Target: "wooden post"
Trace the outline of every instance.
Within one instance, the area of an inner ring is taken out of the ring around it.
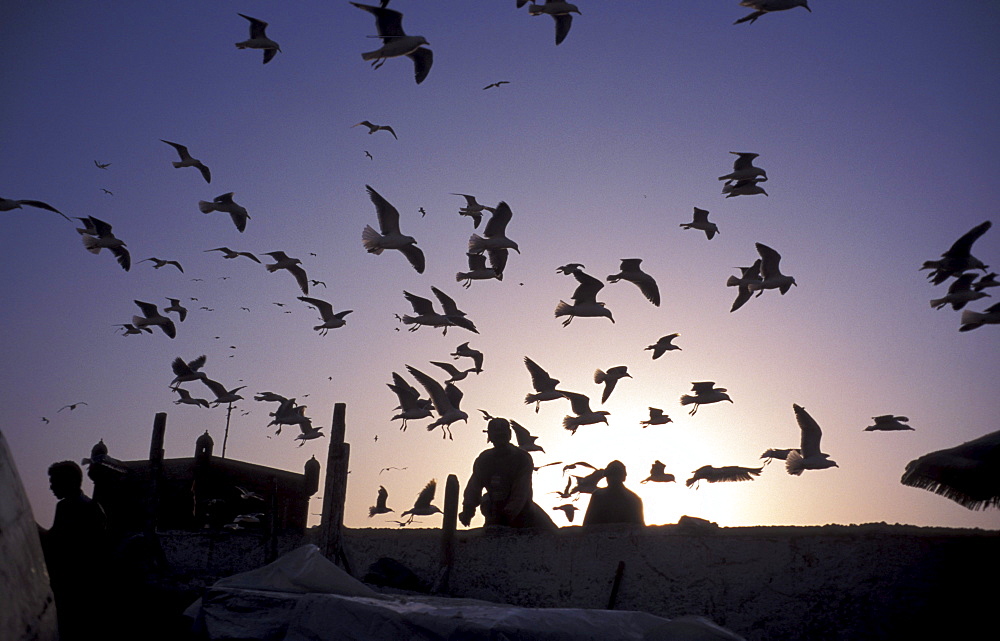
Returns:
[[[351,572],[344,550],[342,533],[347,484],[350,446],[345,442],[346,424],[346,405],[342,403],[335,403],[331,426],[321,520],[319,535],[319,547],[326,557],[341,565],[347,572]]]
[[[459,499],[459,482],[455,474],[449,474],[446,481],[442,531],[442,541],[440,567],[438,577],[433,588],[433,593],[447,593],[449,589],[450,574],[454,559],[454,542],[457,525],[457,519]]]
[[[607,610],[613,610],[615,607],[619,590],[623,575],[625,565],[625,561],[619,561],[614,578],[611,592],[607,606]]]
[[[146,511],[144,527],[144,533],[149,536],[155,535],[155,529],[158,521],[159,499],[159,491],[162,474],[164,452],[163,448],[167,414],[163,412],[155,414],[149,456],[149,478],[148,493],[146,497]]]

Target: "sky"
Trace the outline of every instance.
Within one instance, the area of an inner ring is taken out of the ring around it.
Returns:
[[[958,332],[960,311],[928,305],[946,292],[918,270],[974,226],[997,217],[1000,8],[988,3],[822,1],[734,26],[748,11],[735,1],[581,2],[567,38],[557,47],[552,17],[531,15],[512,0],[467,3],[391,0],[409,34],[426,36],[435,61],[419,86],[410,59],[394,57],[375,70],[360,55],[379,46],[373,16],[344,2],[39,3],[14,0],[0,6],[2,197],[45,201],[72,218],[94,216],[111,224],[133,256],[128,273],[107,252],[87,253],[72,220],[31,207],[0,213],[7,233],[2,265],[2,426],[39,523],[49,524],[55,508],[45,470],[52,461],[82,459],[101,438],[116,459],[148,457],[153,416],[167,412],[166,457],[192,457],[196,438],[208,429],[221,453],[227,409],[173,404],[171,360],[208,356],[203,372],[245,397],[234,405],[225,456],[298,472],[312,455],[325,464],[328,440],[294,441],[295,428],[267,427],[274,404],[252,400],[264,390],[295,398],[327,432],[335,403],[345,403],[351,456],[345,525],[390,528],[426,484],[456,474],[464,486],[476,454],[487,447],[481,410],[518,421],[539,438],[534,464],[623,461],[649,524],[669,524],[686,514],[730,526],[884,523],[1000,529],[998,510],[976,511],[898,481],[908,461],[997,430],[1000,327]],[[416,420],[401,432],[388,382],[409,365],[444,381],[433,360],[472,366],[449,356],[464,341],[485,354],[483,372],[459,382],[469,422],[454,424],[452,441]],[[473,227],[456,193],[474,194],[485,205],[507,202],[513,213],[506,234],[519,244],[500,280],[458,284]],[[799,446],[793,403],[804,407],[823,429],[822,448],[839,466],[791,477],[777,460],[751,482],[684,485],[702,465],[758,467],[764,450]],[[662,305],[653,307],[630,282],[608,283],[598,294],[615,318],[578,318],[564,328],[553,310],[578,284],[555,268],[574,261],[599,280],[617,272],[623,258],[638,258],[660,286]],[[345,326],[319,336],[317,312],[301,301],[292,275],[206,250],[222,246],[258,254],[279,250],[302,260],[315,296],[351,312]],[[531,386],[525,355],[611,416],[572,434],[561,427],[568,401],[524,405]],[[361,245],[362,228],[378,224],[366,184],[399,209],[401,231],[416,238],[428,265],[419,275],[396,250],[370,255]],[[784,295],[772,290],[730,313],[735,291],[725,281],[755,260],[758,241],[781,253],[780,269],[798,282]],[[402,292],[432,298],[432,285],[451,295],[479,330],[405,329],[395,317],[412,312]],[[135,299],[164,305],[178,297],[191,310],[172,340],[161,332],[123,337],[117,327],[139,312]],[[756,152],[768,195],[724,197],[718,177],[733,171],[733,151]],[[567,484],[560,464],[534,474],[535,499],[563,527],[557,492]],[[241,13],[263,20],[282,50],[265,66],[260,51],[234,48],[249,32]],[[734,402],[705,405],[692,417],[678,400],[699,380],[725,387]],[[250,215],[242,234],[223,213],[201,214],[197,203],[231,191]],[[630,372],[603,406],[593,372],[620,364]],[[212,170],[211,185],[193,168],[172,168],[178,155],[160,139],[182,143]],[[974,244],[973,255],[1000,268],[1000,230],[995,226]],[[907,415],[913,432],[865,432],[873,416]],[[721,231],[713,238],[679,227],[705,208]],[[645,347],[676,331],[680,348],[654,361]],[[393,514],[368,518],[380,484],[387,489]],[[657,459],[678,482],[642,484]],[[642,429],[649,407],[661,408],[674,422]],[[392,126],[398,137],[354,126],[362,120]],[[155,268],[149,257],[179,261],[185,269]],[[184,384],[194,396],[213,398],[198,382]],[[439,527],[437,516],[420,518],[410,527]]]

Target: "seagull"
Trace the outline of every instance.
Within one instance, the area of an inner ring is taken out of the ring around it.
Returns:
[[[436,490],[436,480],[431,479],[419,494],[412,508],[402,513],[401,516],[411,515],[407,523],[412,522],[414,516],[429,516],[438,513],[442,513],[441,509],[431,504],[434,498]]]
[[[204,381],[207,377],[204,372],[199,371],[205,364],[207,360],[207,355],[202,355],[189,362],[185,362],[182,357],[176,357],[171,364],[171,368],[176,377],[170,382],[170,387],[175,389],[179,387],[181,383],[199,380]]]
[[[914,428],[908,425],[909,418],[904,416],[895,416],[890,414],[872,417],[875,422],[874,425],[866,427],[864,431],[893,431],[914,430]]]
[[[468,245],[468,253],[479,254],[486,252],[489,258],[491,266],[496,273],[498,279],[502,279],[502,275],[507,261],[508,250],[512,249],[520,253],[517,243],[506,236],[506,228],[512,217],[512,212],[507,202],[501,201],[493,212],[485,227],[482,237],[475,233],[471,235]]]
[[[67,409],[71,411],[75,410],[78,406],[85,405],[89,404],[85,402],[77,402],[77,403],[66,405],[57,410],[57,413]]]
[[[456,281],[461,282],[464,288],[469,288],[473,280],[486,280],[493,279],[502,280],[502,273],[498,273],[492,266],[487,266],[485,255],[467,252],[469,272],[456,272]]]
[[[559,510],[563,512],[569,522],[572,523],[574,519],[575,513],[579,508],[571,504],[567,503],[562,505],[553,507],[552,510],[554,511]]]
[[[730,276],[725,285],[738,287],[738,294],[731,307],[730,312],[732,313],[741,307],[752,297],[753,293],[749,287],[752,283],[759,283],[763,280],[760,275],[760,270],[762,261],[759,257],[750,267],[738,267],[741,271],[741,277]]]
[[[653,277],[647,274],[641,270],[640,266],[642,259],[633,258],[629,259],[621,259],[620,273],[607,276],[607,281],[611,283],[616,283],[623,279],[636,285],[644,296],[655,306],[659,306],[660,302],[660,296],[658,287]]]
[[[744,179],[736,181],[728,181],[723,187],[722,192],[728,198],[743,195],[752,195],[763,194],[768,197],[767,192],[757,184],[764,181],[761,179]]]
[[[263,49],[263,64],[267,64],[280,50],[279,44],[268,38],[264,32],[269,23],[240,13],[239,15],[250,22],[250,39],[234,44],[239,49]]]
[[[70,218],[57,209],[50,205],[41,201],[33,200],[14,200],[0,197],[0,211],[10,211],[16,209],[21,209],[23,205],[44,209],[58,214],[68,221],[72,222]]]
[[[102,169],[107,169],[110,165],[112,163],[100,163],[96,160],[94,160],[94,163],[97,168]]]
[[[174,260],[165,260],[154,257],[150,257],[139,261],[139,262],[143,262],[150,261],[154,262],[154,269],[159,269],[165,266],[170,265],[175,266],[181,273],[185,272],[178,261]]]
[[[928,453],[908,463],[900,480],[903,485],[927,490],[942,495],[971,510],[976,510],[1000,506],[1000,476],[997,471],[1000,466],[1000,430],[953,447]]]
[[[977,312],[969,310],[963,310],[960,319],[961,324],[959,331],[963,332],[975,329],[985,324],[1000,324],[1000,303],[996,303],[982,312]]]
[[[313,427],[310,422],[308,423],[299,423],[300,434],[295,437],[295,440],[301,440],[299,447],[303,446],[307,440],[310,440],[326,436],[321,431],[323,427]]]
[[[762,471],[763,467],[758,468],[754,468],[734,466],[726,466],[718,468],[708,465],[706,465],[693,472],[693,476],[686,481],[686,486],[690,487],[699,481],[704,480],[710,483],[725,482],[752,481],[754,476],[759,476]]]
[[[729,174],[719,177],[718,180],[732,181],[751,180],[755,180],[762,182],[767,180],[767,176],[764,170],[753,165],[753,160],[760,155],[752,152],[729,152],[737,157],[733,166],[734,171]]]
[[[836,463],[829,459],[829,455],[821,452],[820,447],[820,442],[822,435],[821,429],[817,422],[799,405],[793,404],[793,408],[801,433],[801,444],[799,449],[791,451],[786,458],[786,471],[792,475],[800,476],[803,470],[812,469],[825,469],[831,467],[838,467]]]
[[[453,356],[456,360],[462,357],[467,357],[473,359],[474,368],[468,371],[478,374],[482,372],[482,365],[484,357],[483,353],[470,347],[468,341],[458,346],[454,352],[449,355]]]
[[[691,385],[695,395],[683,395],[680,400],[681,405],[695,404],[689,415],[694,415],[697,411],[700,405],[724,401],[733,402],[727,393],[725,388],[714,388],[715,382],[705,381],[703,382],[695,382]]]
[[[354,310],[345,310],[334,314],[332,305],[328,302],[319,299],[302,296],[297,299],[315,307],[320,313],[323,323],[312,328],[322,335],[326,335],[330,329],[342,327],[347,323],[343,318]]]
[[[549,376],[548,373],[529,357],[525,356],[524,362],[531,376],[533,388],[535,389],[535,393],[526,395],[525,400],[525,404],[535,403],[537,412],[542,401],[564,398],[563,392],[556,389],[560,381]]]
[[[517,445],[520,449],[528,452],[537,451],[544,453],[544,449],[535,443],[538,437],[531,435],[527,428],[524,427],[515,421],[511,420],[510,425],[515,437]]]
[[[964,234],[945,252],[941,254],[942,258],[938,260],[924,262],[921,270],[928,269],[932,270],[928,277],[935,285],[942,283],[950,277],[957,276],[966,270],[979,269],[985,272],[987,268],[980,260],[971,255],[971,247],[992,225],[991,221],[985,221]]]
[[[372,155],[369,151],[365,150],[364,152],[366,156],[367,157],[371,160],[373,160],[374,159]]]
[[[182,388],[177,387],[172,389],[179,394],[180,398],[174,401],[174,404],[187,404],[201,406],[209,409],[209,403],[206,399],[198,398],[193,398],[188,391]]]
[[[442,426],[443,430],[443,438],[446,434],[452,440],[450,428],[451,424],[460,420],[468,423],[468,414],[460,409],[460,403],[463,397],[461,390],[449,382],[443,388],[440,383],[421,371],[408,365],[407,369],[425,389],[432,400],[434,408],[439,418],[430,424],[426,426],[428,431],[432,431],[435,427]]]
[[[112,195],[115,195],[110,190],[103,188],[101,188],[102,192],[108,195],[114,196]]]
[[[264,497],[258,493],[251,491],[240,486],[235,486],[235,488],[240,494],[241,500],[255,500],[264,501]]]
[[[662,356],[665,352],[675,350],[681,350],[680,347],[672,344],[673,339],[678,337],[680,333],[672,333],[672,334],[661,337],[652,345],[647,346],[644,350],[653,350],[652,359],[655,360]]]
[[[673,422],[669,416],[663,413],[663,410],[655,407],[648,407],[650,415],[648,420],[641,421],[640,424],[643,428],[653,425],[660,425]]]
[[[496,209],[479,203],[474,195],[458,193],[454,193],[450,194],[464,197],[466,200],[466,206],[459,209],[459,215],[471,217],[474,223],[474,228],[478,228],[485,210],[494,213]]]
[[[391,126],[385,125],[376,125],[367,120],[352,125],[352,128],[358,126],[364,126],[369,129],[368,133],[369,135],[373,134],[377,131],[384,130],[392,134],[394,138],[398,140],[398,138]]]
[[[639,483],[656,482],[675,482],[675,476],[665,472],[665,465],[657,459],[651,466],[650,472],[648,477]]]
[[[565,398],[570,399],[572,410],[576,416],[568,415],[564,417],[563,423],[563,427],[574,434],[580,425],[594,424],[600,422],[608,424],[607,417],[611,413],[606,411],[592,411],[590,408],[590,399],[586,395],[578,393],[563,391],[562,394]]]
[[[258,263],[262,263],[255,255],[250,252],[241,252],[235,251],[227,247],[220,247],[208,250],[204,250],[205,252],[218,251],[224,252],[223,258],[228,259],[234,259],[240,256],[244,256]]]
[[[377,497],[376,504],[373,506],[369,507],[369,519],[377,514],[382,514],[395,511],[391,508],[387,507],[386,503],[388,498],[388,493],[384,486],[380,486]]]
[[[439,367],[449,374],[450,378],[445,382],[456,382],[465,379],[468,373],[472,372],[472,369],[464,370],[460,370],[450,363],[446,362],[439,362],[431,361],[431,363]]]
[[[206,377],[200,380],[215,394],[216,398],[212,403],[213,407],[222,404],[229,404],[244,399],[237,392],[247,386],[242,386],[228,390],[220,383]]]
[[[138,328],[143,328],[153,325],[158,325],[165,334],[172,339],[176,337],[176,329],[173,321],[169,318],[161,314],[155,304],[134,300],[134,302],[140,309],[143,313],[143,316],[133,315],[132,320],[133,325]]]
[[[604,303],[596,301],[596,295],[605,285],[599,280],[587,274],[578,268],[572,273],[579,283],[572,297],[574,304],[570,305],[560,300],[554,312],[554,316],[569,316],[561,325],[568,326],[574,317],[606,317],[614,323],[611,311],[607,309]]]
[[[99,254],[101,249],[106,248],[116,257],[118,263],[126,271],[130,271],[131,259],[125,243],[113,234],[111,225],[92,216],[91,216],[86,218],[77,218],[85,224],[85,228],[76,228],[81,235],[84,247],[93,254]]]
[[[405,381],[398,373],[392,372],[393,382],[386,385],[398,396],[399,404],[396,409],[400,409],[401,413],[393,416],[391,420],[403,419],[400,430],[405,431],[408,420],[415,420],[432,417],[433,403],[429,400],[420,398],[418,390]]]
[[[423,273],[425,266],[425,258],[421,249],[416,246],[416,241],[413,237],[403,235],[399,229],[399,211],[387,201],[371,187],[366,185],[367,192],[376,209],[381,234],[367,224],[362,233],[362,242],[365,249],[370,253],[380,255],[384,249],[397,249],[403,254],[418,273]]]
[[[606,372],[600,369],[596,370],[594,376],[594,382],[598,384],[606,384],[602,396],[602,405],[609,398],[617,383],[622,378],[627,377],[631,378],[631,376],[627,371],[627,366],[623,365],[609,368]]]
[[[756,249],[761,258],[760,272],[762,280],[748,283],[746,288],[751,292],[756,291],[758,297],[767,289],[778,289],[783,296],[793,285],[797,285],[793,277],[784,275],[780,272],[779,267],[781,256],[777,251],[761,243],[755,243]]]
[[[950,304],[954,310],[961,310],[968,302],[991,296],[987,293],[973,288],[973,282],[977,276],[975,273],[962,273],[957,278],[949,287],[947,293],[944,297],[930,300],[930,306],[935,309],[942,309],[945,305]]]
[[[565,39],[572,25],[572,13],[580,14],[579,9],[573,4],[559,0],[546,0],[544,5],[531,3],[528,8],[529,14],[533,16],[544,14],[551,15],[555,21],[555,44],[558,45]]]
[[[147,327],[138,328],[131,324],[127,323],[115,325],[122,328],[122,334],[126,336],[132,334],[140,334],[143,332],[152,333],[151,329]]]
[[[483,86],[483,90],[486,90],[490,88],[494,88],[494,87],[498,88],[502,85],[506,84],[510,84],[510,81],[505,81],[501,80],[503,81],[499,81],[491,83],[484,87]]]
[[[209,168],[203,164],[200,160],[195,159],[190,155],[187,147],[176,143],[160,139],[163,142],[174,147],[177,151],[181,160],[172,163],[175,168],[190,167],[197,167],[208,184],[211,182],[211,176]]]
[[[680,226],[684,229],[696,229],[704,231],[710,241],[719,230],[715,223],[708,221],[708,217],[709,211],[694,207],[694,213],[692,222],[688,223],[681,223]]]
[[[570,494],[593,494],[596,489],[599,482],[605,478],[606,469],[597,469],[590,474],[585,476],[571,475],[572,479],[576,479],[576,485],[570,490]]]
[[[403,13],[385,8],[351,2],[351,4],[370,13],[375,16],[378,35],[383,41],[383,46],[374,51],[362,53],[362,60],[371,60],[375,69],[381,67],[385,60],[392,57],[407,56],[414,62],[415,81],[418,85],[427,77],[433,62],[433,55],[431,50],[421,47],[429,44],[424,36],[409,36],[403,31],[402,24]]]
[[[754,9],[754,12],[744,17],[737,20],[733,24],[739,24],[745,22],[753,23],[759,17],[769,12],[786,10],[801,6],[811,12],[806,0],[742,0],[739,4],[742,6]]]
[[[233,200],[234,191],[215,197],[212,202],[201,200],[197,203],[201,212],[207,214],[216,211],[228,213],[239,232],[244,232],[246,228],[246,222],[250,218],[246,209]]]
[[[421,324],[435,327],[443,327],[443,335],[446,335],[449,326],[458,326],[478,334],[479,333],[472,321],[465,318],[466,314],[457,308],[456,302],[433,285],[431,289],[441,304],[443,312],[439,313],[435,311],[430,300],[404,291],[404,296],[414,309],[415,316],[405,315],[401,317],[402,324],[413,325],[408,331],[416,331]]]
[[[274,272],[280,269],[284,269],[291,273],[295,278],[303,294],[308,294],[308,278],[306,272],[300,267],[301,261],[296,258],[291,258],[281,251],[264,252],[264,254],[272,257],[277,262],[265,265],[268,272]]]

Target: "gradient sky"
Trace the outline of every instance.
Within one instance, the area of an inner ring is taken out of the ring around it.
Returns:
[[[998,529],[998,511],[972,512],[943,497],[898,483],[908,460],[997,430],[1000,329],[992,325],[959,334],[959,311],[931,309],[927,301],[945,294],[917,269],[983,220],[997,221],[1000,8],[991,3],[825,1],[733,26],[747,11],[735,1],[586,2],[562,45],[555,46],[553,19],[516,9],[514,0],[473,2],[393,0],[408,33],[427,37],[435,64],[420,86],[408,59],[392,59],[375,71],[359,54],[377,48],[373,17],[344,1],[302,2],[41,3],[13,0],[0,6],[2,196],[46,201],[71,217],[94,216],[110,223],[132,252],[133,268],[125,273],[108,253],[88,254],[72,224],[39,208],[4,213],[2,425],[39,522],[50,524],[55,502],[47,488],[46,467],[59,459],[81,460],[102,437],[115,458],[146,458],[154,413],[167,411],[166,456],[191,457],[197,436],[209,429],[220,453],[227,410],[173,405],[171,360],[207,355],[206,374],[230,387],[246,386],[233,414],[226,456],[297,471],[312,454],[325,463],[327,438],[297,446],[294,428],[265,428],[276,405],[251,400],[266,389],[300,400],[318,425],[329,426],[334,402],[345,402],[352,456],[345,522],[349,527],[396,526],[366,512],[383,484],[398,515],[429,480],[456,473],[464,485],[476,454],[487,446],[478,409],[517,420],[539,436],[535,463],[622,460],[650,524],[674,523],[685,514],[732,526],[879,522]],[[408,364],[443,380],[434,365],[465,341],[485,353],[484,373],[461,382],[469,423],[455,425],[453,442],[414,423],[403,433],[391,419],[397,400],[385,384]],[[792,478],[775,462],[754,482],[683,485],[702,464],[756,466],[764,449],[799,445],[792,404],[803,405],[824,429],[823,448],[840,466]],[[473,228],[452,191],[473,194],[488,205],[504,199],[514,212],[507,234],[520,244],[501,281],[456,284]],[[554,268],[575,261],[602,280],[632,256],[658,281],[663,303],[654,308],[628,283],[609,284],[599,295],[617,320],[580,318],[564,329],[552,311],[577,285]],[[522,404],[531,387],[524,356],[599,405],[594,369],[626,364],[631,372],[605,404],[611,424],[562,430],[569,403]],[[258,253],[279,250],[301,259],[309,277],[326,282],[309,293],[355,313],[326,337],[311,330],[319,315],[303,302],[291,276],[205,250],[221,246]],[[415,236],[427,257],[427,272],[418,275],[397,251],[371,256],[361,247],[361,229],[377,221],[366,183],[399,208],[403,232]],[[781,252],[781,269],[799,282],[786,296],[770,290],[733,314],[726,279],[756,258],[755,241]],[[402,290],[429,297],[433,285],[452,295],[481,332],[400,331],[395,315],[411,312]],[[166,297],[182,298],[192,310],[173,341],[161,334],[122,337],[114,328],[138,312],[134,299],[166,305]],[[732,151],[754,151],[770,179],[765,196],[723,198],[717,177],[732,170]],[[283,50],[266,66],[259,51],[235,49],[249,29],[237,12],[263,19]],[[687,414],[678,399],[701,379],[726,387],[734,401]],[[224,214],[202,215],[196,203],[231,191],[252,217],[241,235]],[[546,510],[560,503],[561,465],[535,474],[535,498]],[[173,169],[176,153],[159,139],[181,142],[213,170],[210,185],[193,169]],[[708,209],[722,232],[712,240],[681,227],[696,207]],[[881,413],[909,416],[913,432],[864,432]],[[1000,227],[975,243],[974,255],[1000,268]],[[645,346],[674,331],[682,348],[653,362]],[[679,479],[677,484],[639,484],[657,458]],[[675,423],[642,429],[650,405],[664,409]],[[364,119],[394,127],[399,139],[351,126]],[[152,256],[181,261],[186,273],[140,261]],[[197,396],[209,395],[201,383],[185,386]]]

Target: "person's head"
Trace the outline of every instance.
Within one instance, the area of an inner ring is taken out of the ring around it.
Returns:
[[[48,469],[48,473],[50,481],[50,488],[57,499],[63,499],[81,491],[83,474],[79,465],[72,461],[67,461],[54,462]]]
[[[487,428],[487,440],[495,445],[501,445],[510,442],[511,436],[511,430],[508,420],[501,418],[494,418],[489,421]]]
[[[625,466],[620,460],[614,460],[607,465],[605,469],[605,477],[609,484],[614,483],[623,483],[627,475]]]

